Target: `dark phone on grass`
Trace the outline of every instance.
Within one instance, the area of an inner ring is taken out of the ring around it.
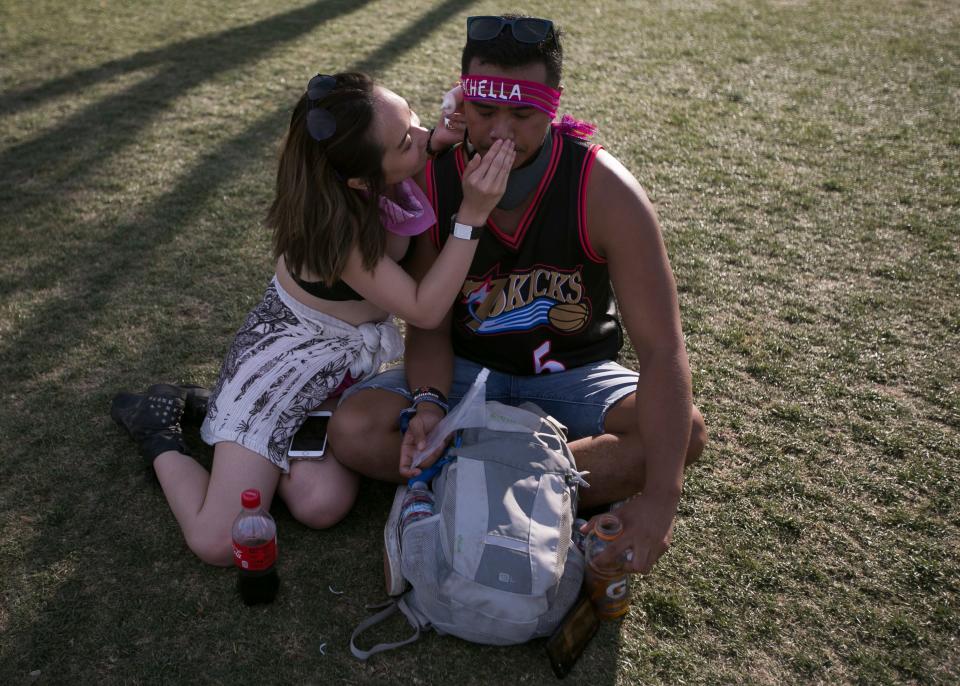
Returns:
[[[599,627],[600,621],[591,602],[586,594],[582,592],[577,601],[547,642],[546,649],[553,671],[558,678],[563,678],[568,674]]]
[[[288,455],[295,458],[314,457],[322,457],[325,451],[327,439],[327,428],[332,412],[328,411],[315,411],[308,414],[304,423],[293,437],[288,450]]]

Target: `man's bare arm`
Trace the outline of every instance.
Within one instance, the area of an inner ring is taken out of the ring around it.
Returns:
[[[414,389],[423,386],[433,387],[448,395],[452,383],[453,367],[453,355],[450,334],[451,312],[449,309],[436,329],[421,329],[408,324],[406,328],[406,349],[404,363],[409,388]],[[415,476],[420,470],[411,468],[412,457],[423,444],[428,433],[442,418],[442,411],[431,403],[422,403],[410,424],[401,445],[400,473],[408,477]],[[414,240],[413,253],[407,268],[416,280],[430,269],[438,254],[430,239],[428,234],[422,234]]]
[[[588,232],[593,247],[607,262],[623,322],[637,355],[639,378],[637,388],[636,417],[644,458],[646,476],[644,490],[619,511],[625,526],[623,541],[611,555],[630,547],[634,551],[633,566],[636,571],[648,571],[668,547],[683,481],[683,468],[690,434],[692,399],[690,374],[681,327],[676,287],[654,208],[634,176],[609,154],[600,151],[590,178],[587,199]]]

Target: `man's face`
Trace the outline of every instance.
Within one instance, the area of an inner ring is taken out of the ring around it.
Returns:
[[[498,105],[487,102],[476,102],[466,101],[463,105],[469,140],[482,156],[499,139],[512,140],[516,147],[516,158],[512,168],[519,168],[530,162],[539,150],[551,123],[550,117],[539,109],[527,106]],[[481,62],[478,58],[474,58],[469,65],[468,74],[479,74],[512,78],[546,84],[546,66],[540,62],[508,69]]]

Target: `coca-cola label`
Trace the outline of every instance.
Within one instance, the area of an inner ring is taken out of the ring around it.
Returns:
[[[277,546],[275,538],[266,543],[261,545],[251,546],[243,545],[233,540],[233,545],[234,561],[236,566],[242,569],[250,571],[256,571],[268,569],[275,563],[277,555]]]

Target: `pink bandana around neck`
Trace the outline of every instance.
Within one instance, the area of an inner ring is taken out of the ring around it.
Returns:
[[[462,87],[464,100],[488,102],[498,104],[535,107],[550,116],[552,120],[557,114],[561,93],[541,83],[496,76],[470,74],[461,76],[460,82]]]
[[[379,204],[381,220],[386,230],[397,235],[408,236],[414,236],[422,233],[436,223],[436,216],[428,199],[415,183],[409,178],[396,185],[396,202],[384,196],[379,197]]]

